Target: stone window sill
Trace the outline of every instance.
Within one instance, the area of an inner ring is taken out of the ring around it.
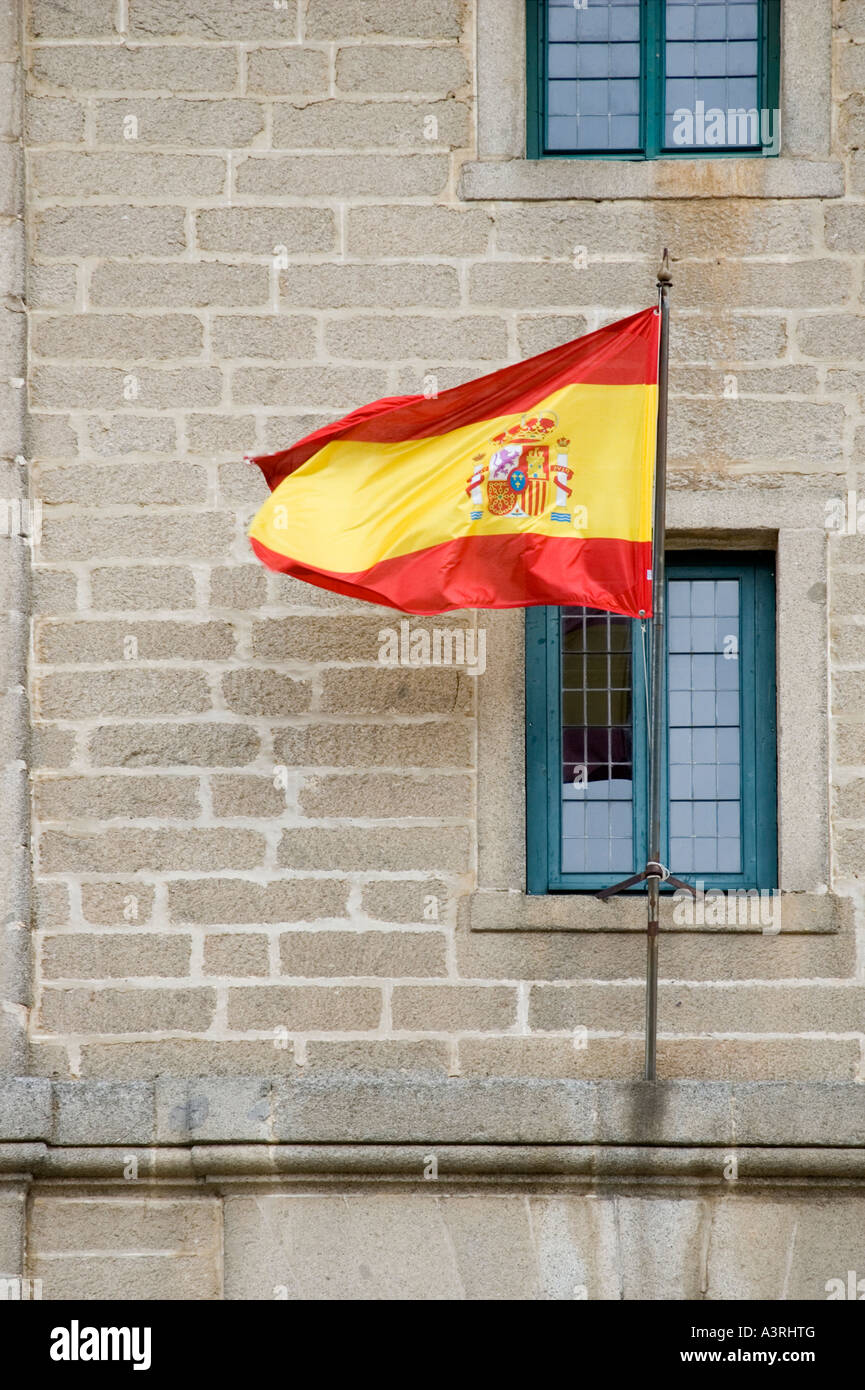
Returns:
[[[462,170],[459,195],[464,201],[645,199],[735,197],[770,198],[841,198],[844,193],[843,165],[837,161],[782,157],[772,158],[628,161],[561,159],[511,159],[466,163]]]

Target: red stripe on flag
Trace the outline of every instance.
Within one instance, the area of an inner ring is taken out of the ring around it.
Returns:
[[[652,586],[647,574],[652,564],[652,542],[632,542],[616,539],[521,535],[465,537],[379,563],[364,572],[345,574],[317,570],[269,549],[256,539],[250,540],[255,553],[266,566],[325,589],[417,615],[432,615],[464,608],[498,608],[572,604],[597,608],[631,617],[651,616]]]

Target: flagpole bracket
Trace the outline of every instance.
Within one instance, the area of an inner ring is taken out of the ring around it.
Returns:
[[[696,890],[693,886],[674,876],[668,868],[659,861],[654,860],[647,862],[644,870],[618,883],[597,892],[595,896],[604,901],[644,881],[655,880],[662,882],[667,882],[678,890],[686,892],[697,898]]]

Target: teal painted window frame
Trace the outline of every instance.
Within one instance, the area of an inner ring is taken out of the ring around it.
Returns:
[[[676,876],[709,889],[777,889],[777,747],[776,714],[775,555],[764,552],[671,551],[667,556],[667,579],[740,579],[740,676],[742,873],[681,873],[669,862],[666,778],[668,719],[664,718],[664,773],[662,859]],[[628,874],[561,873],[561,687],[560,608],[538,607],[526,611],[526,694],[527,892],[534,895],[555,892],[596,892]],[[633,694],[632,698],[634,853],[632,873],[644,867],[647,857],[648,759],[646,729],[647,690],[641,654],[641,623],[632,621]]]
[[[778,148],[740,146],[722,149],[700,146],[685,149],[665,146],[661,137],[664,126],[665,41],[665,0],[641,0],[641,144],[639,149],[628,150],[567,151],[547,149],[546,144],[546,97],[547,83],[546,60],[546,0],[526,0],[527,66],[527,91],[526,158],[531,159],[547,158],[629,160],[776,157]],[[760,47],[760,108],[773,112],[779,110],[781,54],[780,0],[761,0]]]

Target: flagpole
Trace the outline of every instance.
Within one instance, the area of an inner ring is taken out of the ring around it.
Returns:
[[[658,273],[659,311],[661,318],[659,351],[657,437],[655,471],[653,539],[653,600],[651,682],[651,699],[649,723],[650,762],[649,771],[649,825],[648,829],[646,1011],[645,1036],[645,1080],[656,1081],[660,882],[663,876],[661,861],[661,806],[666,652],[665,613],[665,549],[667,425],[668,410],[670,289],[672,285],[672,271],[666,247]]]

